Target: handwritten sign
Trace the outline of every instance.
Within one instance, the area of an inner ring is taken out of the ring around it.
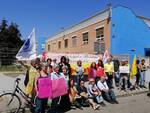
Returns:
[[[39,78],[38,81],[38,93],[39,91],[38,96],[40,98],[45,98],[52,97],[52,82],[50,78],[46,77],[44,78]]]
[[[128,66],[119,66],[120,73],[130,73],[130,70]]]

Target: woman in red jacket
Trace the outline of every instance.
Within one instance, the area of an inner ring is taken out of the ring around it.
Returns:
[[[98,60],[97,69],[96,73],[97,77],[100,77],[105,76],[104,67],[103,61],[102,60]]]

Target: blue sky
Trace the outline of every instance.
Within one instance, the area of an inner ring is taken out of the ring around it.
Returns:
[[[36,34],[37,38],[40,37],[47,37],[52,35],[62,30],[60,29],[62,28],[66,28],[81,21],[81,20],[85,19],[102,10],[105,9],[107,4],[111,2],[112,6],[123,5],[128,7],[132,9],[136,14],[144,16],[150,18],[150,9],[149,4],[150,6],[150,0],[0,0],[0,20],[5,19],[9,22],[14,22],[19,25],[19,28],[21,32],[23,38],[26,38],[32,30],[33,27],[37,28],[36,29]]]

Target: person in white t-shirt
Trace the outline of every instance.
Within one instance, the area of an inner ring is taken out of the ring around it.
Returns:
[[[113,90],[114,89],[109,89],[108,85],[107,84],[104,76],[103,76],[98,80],[97,85],[97,86],[102,93],[103,98],[107,101],[113,104],[118,104],[118,100],[117,102],[115,94]]]

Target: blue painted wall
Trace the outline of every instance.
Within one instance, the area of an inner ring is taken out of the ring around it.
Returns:
[[[146,24],[145,24],[143,20],[137,17],[132,10],[126,7],[120,6],[112,8],[111,27],[111,33],[110,40],[111,42],[110,51],[112,55],[125,54],[129,54],[130,56],[130,64],[132,60],[135,53],[138,56],[143,56],[145,55],[145,51],[144,48],[150,48],[150,30]],[[135,49],[135,51],[130,51],[133,49]]]
[[[43,52],[45,48],[42,47],[43,43],[45,46],[45,42],[46,38],[44,37],[38,37],[37,40],[37,45],[38,43],[37,48],[37,54],[39,55],[43,53],[41,52]]]

